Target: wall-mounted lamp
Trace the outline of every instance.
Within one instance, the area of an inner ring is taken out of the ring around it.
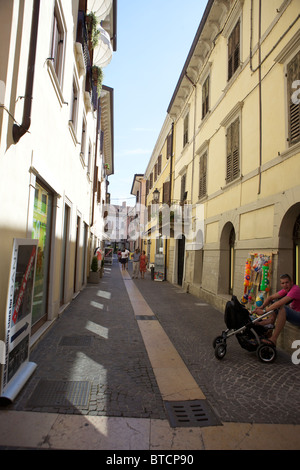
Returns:
[[[160,193],[158,189],[155,189],[153,192],[153,201],[156,203],[160,202],[159,201]]]

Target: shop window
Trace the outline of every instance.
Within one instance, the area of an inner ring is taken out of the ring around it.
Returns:
[[[34,290],[32,317],[32,323],[33,327],[46,319],[46,315],[48,296],[48,277],[50,258],[51,229],[53,201],[53,196],[48,190],[36,181],[34,208],[33,217],[33,224],[32,239],[38,239],[38,246],[36,272]]]

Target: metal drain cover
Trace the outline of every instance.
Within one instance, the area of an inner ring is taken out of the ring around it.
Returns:
[[[29,399],[26,405],[28,407],[69,407],[73,406],[84,407],[88,406],[91,386],[88,381],[56,381],[40,380],[33,393]]]
[[[83,336],[79,335],[77,336],[66,336],[62,337],[59,346],[79,347],[91,346],[92,336]]]
[[[208,404],[206,400],[194,400],[192,401],[164,402],[171,427],[197,427],[214,426],[221,425],[221,423]]]
[[[138,315],[134,318],[136,318],[136,320],[157,320],[157,317],[156,316],[144,315]]]

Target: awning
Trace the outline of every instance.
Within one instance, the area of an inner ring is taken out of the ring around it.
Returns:
[[[109,34],[100,26],[98,26],[98,30],[100,31],[99,42],[97,46],[95,47],[93,57],[93,65],[103,68],[109,64],[112,58],[113,52],[112,44],[111,43]]]
[[[87,5],[87,11],[89,12],[93,12],[99,21],[103,20],[106,18],[110,11],[112,7],[113,0],[88,0]]]

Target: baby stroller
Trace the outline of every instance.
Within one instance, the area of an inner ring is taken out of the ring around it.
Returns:
[[[236,296],[232,296],[231,301],[227,302],[225,309],[225,316],[224,318],[227,329],[223,331],[221,336],[216,337],[213,342],[213,346],[215,350],[215,357],[220,360],[223,359],[226,353],[227,346],[226,342],[229,337],[235,335],[241,347],[250,352],[256,351],[258,358],[265,363],[272,363],[276,358],[276,348],[261,341],[262,339],[267,338],[267,334],[271,330],[265,326],[259,325],[259,321],[266,317],[270,312],[264,314],[257,318],[252,320],[250,316],[250,312],[237,300]]]

